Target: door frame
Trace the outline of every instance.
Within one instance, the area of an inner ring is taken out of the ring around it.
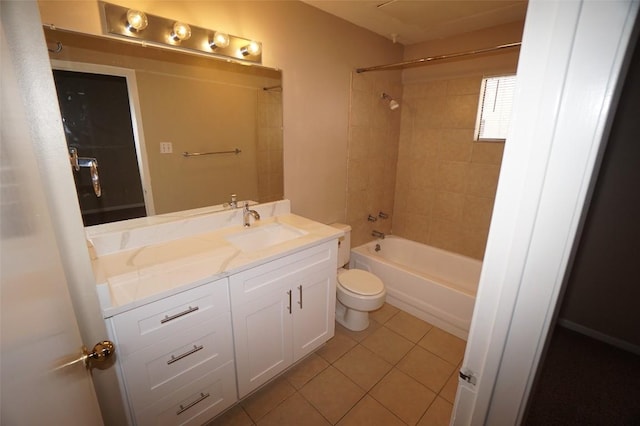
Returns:
[[[60,70],[112,76],[123,77],[126,79],[134,141],[138,166],[147,216],[155,215],[155,209],[153,199],[153,194],[144,134],[144,130],[142,124],[142,118],[136,74],[134,70],[126,68],[104,65],[52,59],[51,64],[53,70]]]
[[[638,0],[619,0],[603,2],[584,0],[574,2],[530,0],[525,24],[511,130],[507,139],[479,289],[462,371],[475,377],[474,384],[460,379],[452,423],[456,425],[512,425],[521,423],[550,329],[555,319],[556,307],[574,251],[615,110],[638,5]]]

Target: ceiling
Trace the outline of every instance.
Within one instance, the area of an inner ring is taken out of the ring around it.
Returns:
[[[310,5],[404,45],[408,45],[483,29],[524,19],[527,5],[527,0],[363,0],[301,0]]]

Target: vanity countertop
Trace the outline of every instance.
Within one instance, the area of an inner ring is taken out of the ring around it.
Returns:
[[[287,214],[267,218],[254,222],[249,229],[240,225],[221,228],[191,236],[100,256],[93,256],[92,263],[104,317],[106,318],[139,306],[270,261],[277,258],[343,236],[343,231],[294,214]],[[255,232],[261,227],[273,227],[275,223],[301,230],[304,235],[260,249],[244,251],[232,244],[227,238],[249,232]]]

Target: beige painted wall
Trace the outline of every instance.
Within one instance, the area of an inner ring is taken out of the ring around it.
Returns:
[[[402,113],[392,227],[394,234],[478,259],[483,259],[497,184],[504,144],[499,142],[473,142],[473,135],[479,98],[481,80],[483,76],[515,73],[519,53],[516,49],[496,54],[408,69],[402,74],[403,86]],[[521,40],[523,23],[519,22],[437,41],[408,46],[405,51],[405,60],[428,56],[459,52]]]
[[[323,222],[344,221],[346,217],[347,153],[350,78],[353,68],[400,61],[404,47],[297,1],[252,2],[246,1],[168,1],[156,2],[135,0],[127,1],[116,0],[112,3],[141,9],[156,15],[170,17],[203,27],[224,31],[236,35],[263,41],[263,65],[283,69],[284,181],[285,197],[291,199],[293,212]],[[54,23],[57,27],[96,34],[101,33],[97,1],[71,1],[39,0],[43,23]]]

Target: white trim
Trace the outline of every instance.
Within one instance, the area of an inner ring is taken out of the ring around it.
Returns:
[[[618,348],[635,354],[640,356],[640,346],[631,343],[626,341],[606,334],[582,325],[565,319],[559,319],[557,324],[565,328],[610,345],[614,346]]]
[[[126,78],[128,91],[131,117],[141,182],[143,189],[143,194],[147,216],[155,215],[155,209],[153,199],[153,194],[148,163],[148,159],[142,123],[142,117],[137,83],[135,70],[124,68],[97,64],[58,60],[51,60],[52,68],[54,69],[115,76]]]
[[[460,381],[452,422],[457,425],[475,424],[510,425],[521,423],[526,403],[555,308],[580,221],[595,164],[608,121],[612,100],[638,6],[638,1],[557,1],[531,0],[528,7],[519,65],[512,125],[505,150],[478,295],[463,367],[476,375],[477,386]]]

